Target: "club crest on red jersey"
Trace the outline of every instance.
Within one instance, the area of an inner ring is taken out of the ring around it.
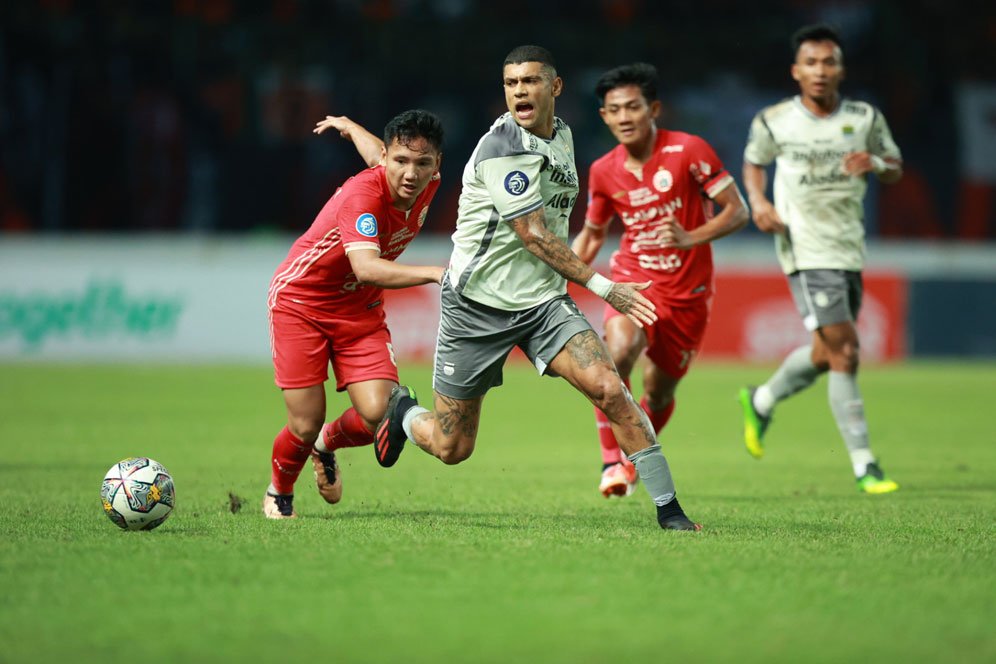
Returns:
[[[654,175],[652,180],[655,190],[662,192],[667,192],[672,188],[674,180],[671,172],[661,167]]]

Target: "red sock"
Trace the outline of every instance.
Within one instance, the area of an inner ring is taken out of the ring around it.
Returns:
[[[595,412],[596,426],[602,453],[603,465],[619,463],[623,457],[617,441],[612,431],[610,423],[607,417],[600,409],[596,408]],[[623,381],[627,388],[630,389],[630,383],[629,379],[624,379]]]
[[[659,411],[651,411],[645,395],[640,401],[640,405],[649,417],[656,433],[660,433],[671,417],[675,408],[676,399],[672,398],[671,402],[663,409]]]
[[[322,432],[323,440],[327,449],[334,451],[342,448],[368,445],[373,442],[373,433],[367,427],[363,419],[354,408],[350,407],[336,420],[324,426]]]
[[[273,447],[271,481],[278,494],[292,494],[295,482],[308,459],[313,445],[304,442],[290,432],[288,428],[284,427],[275,438]]]

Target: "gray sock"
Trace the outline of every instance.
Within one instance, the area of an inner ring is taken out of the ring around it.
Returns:
[[[755,398],[755,406],[762,415],[768,415],[776,403],[810,386],[821,372],[811,361],[812,346],[808,345],[797,348],[790,353],[772,376],[758,391],[765,390],[769,396],[769,403],[760,403]]]
[[[639,451],[628,457],[635,466],[642,481],[656,506],[662,506],[672,501],[675,496],[675,488],[668,464],[661,450],[661,446],[656,444]]]
[[[408,410],[403,417],[402,422],[402,427],[408,437],[413,443],[415,439],[414,439],[411,428],[413,420],[419,415],[423,413],[429,412],[428,409],[418,405],[415,405]]]
[[[848,450],[857,476],[863,475],[866,467],[873,459],[870,449],[867,426],[862,399],[855,375],[844,372],[830,371],[829,376],[829,387],[828,392],[830,405],[838,428]]]

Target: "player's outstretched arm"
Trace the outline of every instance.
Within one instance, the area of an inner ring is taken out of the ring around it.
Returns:
[[[527,250],[541,260],[566,279],[590,290],[613,306],[618,311],[626,315],[639,327],[656,322],[655,305],[637,292],[648,287],[650,283],[637,284],[614,282],[599,274],[581,260],[568,245],[546,227],[544,211],[540,209],[509,221]]]
[[[765,168],[745,161],[743,165],[743,179],[748,199],[752,210],[754,223],[762,232],[779,234],[785,232],[785,226],[773,205],[766,195],[767,175]]]
[[[742,196],[735,182],[731,182],[712,198],[722,209],[706,223],[690,231],[685,230],[673,216],[665,220],[662,235],[666,246],[683,250],[699,245],[709,243],[743,228],[746,224],[749,216]]]
[[[438,266],[419,266],[399,264],[380,258],[378,250],[372,249],[357,249],[346,253],[355,276],[360,283],[390,289],[398,289],[430,283],[440,283],[445,269]]]
[[[585,224],[581,231],[575,238],[571,246],[572,251],[585,263],[589,265],[593,262],[604,243],[606,238],[608,225],[600,226],[590,225],[586,219]]]
[[[329,129],[336,129],[342,137],[352,141],[358,152],[370,168],[381,163],[384,155],[384,146],[383,141],[352,120],[345,116],[326,116],[326,118],[318,122],[313,132],[319,135]]]

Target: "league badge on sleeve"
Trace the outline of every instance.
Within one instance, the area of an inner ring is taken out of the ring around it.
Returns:
[[[514,196],[518,196],[524,193],[528,187],[529,181],[525,173],[518,171],[511,171],[506,177],[504,181],[504,186],[507,192]]]
[[[363,236],[371,238],[377,236],[378,230],[377,221],[374,215],[370,213],[363,213],[356,219],[356,229]]]

